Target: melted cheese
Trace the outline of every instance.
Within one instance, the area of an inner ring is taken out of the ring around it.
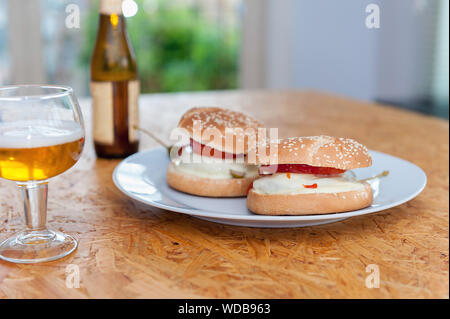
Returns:
[[[173,161],[175,169],[186,174],[192,175],[205,178],[218,179],[223,179],[234,178],[231,174],[231,170],[237,173],[242,174],[244,178],[251,177],[256,177],[258,174],[258,167],[255,165],[249,165],[237,162],[230,159],[223,160],[214,158],[207,159],[197,154],[194,153],[189,156],[183,156]]]
[[[309,174],[280,173],[269,176],[263,177],[254,181],[253,186],[254,191],[261,194],[302,194],[325,193],[336,193],[354,191],[358,191],[364,189],[365,185],[362,183],[351,179],[345,175],[341,175],[328,177]],[[303,185],[312,185],[317,183],[317,188],[307,188]]]

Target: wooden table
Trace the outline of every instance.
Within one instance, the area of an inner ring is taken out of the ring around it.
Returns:
[[[56,178],[50,184],[49,209],[49,225],[78,237],[80,245],[75,253],[58,261],[32,265],[19,265],[0,261],[0,298],[180,298],[184,297],[259,298],[449,298],[449,125],[447,121],[397,109],[315,92],[253,92],[218,92],[141,96],[141,126],[152,130],[162,137],[167,137],[183,112],[193,106],[217,105],[247,112],[265,122],[267,127],[279,127],[279,137],[326,134],[336,136],[353,137],[370,148],[404,158],[422,167],[428,176],[428,185],[422,194],[408,203],[379,213],[357,217],[333,224],[295,229],[259,229],[220,225],[180,214],[143,206],[121,194],[113,184],[111,175],[119,160],[97,160],[93,151],[91,132],[87,133],[87,145],[81,161],[71,171]],[[22,212],[14,184],[0,180],[0,238],[4,238],[23,227]],[[381,283],[379,288],[366,288],[366,267],[371,264],[379,265]],[[79,266],[80,288],[66,288],[67,265]],[[87,126],[91,124],[89,100],[82,100]],[[157,145],[144,135],[140,149],[147,149]]]

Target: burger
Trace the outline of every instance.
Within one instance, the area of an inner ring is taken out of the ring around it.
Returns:
[[[373,200],[372,189],[368,183],[356,180],[353,174],[348,173],[349,170],[371,166],[372,160],[366,147],[352,139],[323,136],[314,136],[312,137],[296,137],[278,140],[274,145],[278,148],[276,155],[276,164],[270,164],[269,159],[274,163],[273,158],[265,156],[256,156],[256,163],[260,165],[259,172],[260,178],[254,181],[249,189],[247,200],[247,208],[254,213],[264,215],[302,215],[335,213],[355,210],[370,206]]]
[[[184,142],[172,151],[171,160],[167,170],[167,182],[170,187],[179,191],[194,195],[210,197],[236,197],[245,196],[250,185],[259,174],[257,165],[247,163],[247,153],[251,142],[258,129],[263,127],[261,123],[246,114],[216,107],[198,107],[189,110],[183,115],[178,124],[178,129],[182,130],[187,137]]]

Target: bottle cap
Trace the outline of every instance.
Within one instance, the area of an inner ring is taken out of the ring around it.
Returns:
[[[99,13],[108,15],[115,14],[122,14],[122,0],[101,0],[99,6]]]

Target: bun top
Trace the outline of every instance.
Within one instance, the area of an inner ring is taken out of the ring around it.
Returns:
[[[372,164],[372,159],[366,147],[353,139],[345,138],[339,138],[321,135],[323,136],[299,137],[293,137],[279,140],[274,144],[278,145],[278,154],[277,164],[303,164],[320,167],[329,167],[346,170],[371,166]],[[273,164],[277,161],[274,156],[270,157],[269,148],[270,144],[266,145],[266,152],[267,156],[258,156],[261,154],[256,154],[256,164]],[[269,162],[272,157],[272,163]]]
[[[258,128],[264,127],[259,121],[243,113],[215,107],[196,107],[189,110],[183,115],[177,126],[187,130],[191,138],[197,142],[207,145],[213,148],[224,152],[241,154],[247,153],[248,147],[248,136],[253,134],[256,136]],[[194,121],[199,121],[201,132],[194,130]],[[226,143],[228,134],[228,139],[232,138],[233,143]],[[243,144],[243,148],[238,146]],[[214,134],[219,136],[213,136]]]

